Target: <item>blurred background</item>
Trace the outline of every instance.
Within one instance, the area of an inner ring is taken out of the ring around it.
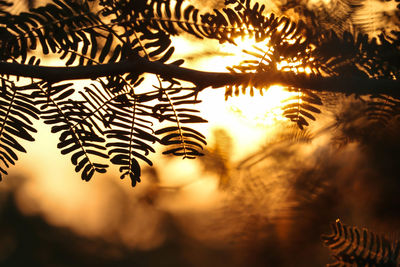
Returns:
[[[51,134],[49,128],[37,123],[38,132],[35,143],[26,144],[28,153],[19,155],[19,160],[0,184],[0,266],[276,266],[323,266],[331,261],[328,249],[323,247],[319,235],[330,232],[329,224],[339,218],[346,224],[362,226],[397,239],[400,219],[400,160],[399,121],[393,120],[383,125],[368,120],[363,113],[365,102],[358,98],[337,94],[322,95],[324,106],[316,121],[304,130],[299,130],[296,125],[283,119],[279,104],[288,95],[278,86],[269,90],[262,96],[241,96],[225,101],[224,89],[208,89],[201,96],[203,101],[198,108],[209,123],[196,128],[207,136],[208,143],[204,157],[193,160],[162,156],[160,152],[152,156],[155,167],[143,167],[142,182],[132,189],[128,180],[120,180],[116,169],[95,177],[88,183],[82,181],[67,157],[61,155],[56,147],[58,137]],[[311,1],[271,1],[267,7],[273,12],[301,16],[308,10],[332,14],[319,23],[326,25],[335,19],[344,21],[338,28],[358,27],[371,34],[389,24],[381,25],[382,12],[389,14],[390,10],[376,8],[381,1],[363,1],[363,7],[352,13],[346,7],[351,1]],[[204,70],[225,71],[226,62],[232,65],[242,61],[241,47],[237,48],[212,42],[201,42],[182,36],[173,40],[178,52],[175,57],[186,59],[186,66]],[[43,3],[39,1],[20,1],[13,8],[20,10]],[[223,1],[199,1],[206,8],[222,7]],[[335,14],[326,11],[337,10]]]

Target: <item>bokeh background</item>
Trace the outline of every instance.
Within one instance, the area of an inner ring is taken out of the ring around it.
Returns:
[[[67,157],[62,156],[56,148],[57,136],[52,135],[49,128],[37,122],[38,133],[34,143],[26,144],[28,153],[19,155],[20,159],[0,184],[0,266],[260,266],[323,266],[331,261],[328,249],[323,247],[320,236],[330,232],[329,224],[339,218],[346,224],[365,227],[378,233],[384,233],[393,239],[398,238],[400,215],[400,123],[394,119],[383,125],[370,121],[363,112],[365,102],[351,95],[330,94],[322,95],[325,104],[317,120],[303,131],[281,118],[279,106],[285,95],[280,88],[272,88],[263,96],[242,96],[225,100],[223,88],[206,90],[200,97],[203,101],[198,108],[209,123],[196,128],[207,136],[208,143],[204,157],[193,160],[162,156],[160,152],[152,156],[155,167],[143,167],[142,182],[132,189],[128,180],[120,180],[116,168],[104,175],[96,176],[88,183],[81,181]],[[350,1],[311,0],[307,1],[270,1],[267,6],[269,11],[293,17],[301,17],[308,9],[321,13],[321,25],[335,25],[338,31],[356,27],[372,35],[384,27],[395,27],[391,24],[396,18],[393,2],[362,1],[364,6],[349,16],[346,7]],[[176,58],[185,58],[185,66],[211,71],[225,71],[226,64],[235,65],[243,59],[242,47],[234,47],[216,42],[200,42],[184,35],[173,40],[177,48]],[[42,5],[42,1],[27,1],[17,0],[13,8],[18,12],[30,6]],[[224,1],[196,1],[203,8],[221,8]],[[150,81],[142,86],[152,86]],[[331,24],[336,20],[343,24]]]

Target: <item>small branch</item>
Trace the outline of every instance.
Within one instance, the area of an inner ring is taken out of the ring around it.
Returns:
[[[348,77],[323,77],[314,75],[302,74],[297,74],[290,72],[272,71],[257,73],[236,73],[208,72],[185,68],[174,65],[153,61],[149,61],[142,58],[136,58],[135,60],[123,61],[121,62],[87,66],[63,67],[39,66],[5,62],[0,62],[0,74],[42,79],[53,83],[66,80],[85,79],[93,79],[101,77],[133,72],[134,73],[148,73],[160,75],[162,77],[173,78],[191,82],[201,88],[211,87],[216,88],[222,87],[228,85],[252,85],[259,88],[277,84],[284,86],[290,86],[300,88],[305,88],[323,92],[334,92],[363,95],[374,94],[384,94],[394,96],[400,96],[400,81],[396,80],[382,79],[372,79],[361,77],[352,76]]]

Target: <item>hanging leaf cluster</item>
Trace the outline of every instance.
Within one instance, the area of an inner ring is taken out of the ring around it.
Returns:
[[[307,25],[300,20],[296,23],[284,17],[276,19],[276,24],[269,25],[265,33],[265,38],[251,47],[242,51],[250,57],[239,64],[228,68],[231,73],[263,73],[278,74],[285,80],[285,73],[293,75],[287,80],[299,77],[296,87],[290,86],[286,90],[298,92],[297,96],[285,101],[287,104],[282,108],[286,117],[297,123],[301,129],[309,124],[309,120],[315,120],[315,114],[320,113],[320,107],[323,103],[316,91],[311,91],[308,84],[301,84],[302,77],[316,80],[327,77],[334,78],[360,80],[364,79],[379,80],[400,80],[400,32],[394,29],[389,33],[383,32],[376,37],[371,38],[366,34],[361,32],[354,34],[347,31],[337,32],[331,29],[317,27],[313,24]],[[398,101],[400,96],[398,92],[393,91],[390,96],[380,94],[379,89],[371,93],[372,97],[368,99],[368,109],[364,111],[370,118],[381,122],[388,121],[388,117],[397,117],[399,113]],[[261,93],[277,82],[275,80],[248,80],[244,83],[228,86],[226,90],[226,97],[237,96],[241,93],[245,94],[248,89],[253,97],[255,88]],[[339,92],[350,92],[356,95],[364,89],[361,84],[355,83],[353,88],[339,88],[343,85],[329,85]],[[382,89],[386,88],[382,82]]]
[[[154,146],[158,144],[167,147],[164,153],[190,158],[201,155],[203,147],[206,143],[204,136],[193,128],[194,123],[206,122],[192,105],[199,103],[196,95],[203,88],[182,86],[178,81],[159,76],[160,85],[142,90],[138,88],[145,78],[142,72],[134,71],[129,73],[113,75],[91,81],[89,85],[80,87],[70,82],[57,82],[59,77],[50,77],[44,80],[30,80],[2,75],[1,111],[1,167],[0,171],[6,175],[6,169],[18,159],[17,152],[26,152],[18,140],[34,141],[31,132],[35,132],[32,120],[39,119],[50,126],[52,133],[59,135],[58,147],[62,154],[70,155],[72,163],[85,181],[89,181],[95,173],[105,173],[110,164],[118,166],[121,173],[121,178],[130,177],[133,186],[140,181],[141,172],[140,161],[153,165],[149,157],[155,150]],[[36,52],[51,56],[56,56],[67,66],[85,66],[111,63],[144,58],[150,61],[165,62],[169,60],[174,50],[168,33],[161,29],[154,29],[143,23],[132,23],[125,11],[139,14],[132,2],[116,1],[99,1],[97,8],[87,2],[56,0],[47,5],[16,16],[5,11],[1,13],[0,24],[1,37],[0,41],[1,61],[23,64],[40,65],[40,58]],[[179,60],[172,63],[178,66],[184,61]],[[16,82],[25,84],[17,87]]]
[[[201,39],[213,39],[221,43],[228,42],[234,44],[237,38],[254,38],[254,48],[245,48],[249,58],[238,65],[229,68],[233,78],[237,74],[255,75],[265,73],[280,74],[309,75],[317,79],[321,77],[357,76],[375,79],[400,79],[399,64],[400,32],[382,33],[378,38],[370,39],[366,34],[353,35],[347,32],[337,34],[331,30],[312,28],[301,21],[293,22],[289,18],[263,14],[266,6],[246,0],[227,0],[223,9],[204,12],[184,0],[103,0],[93,1],[54,0],[47,5],[17,14],[6,11],[10,3],[0,0],[0,63],[14,63],[22,66],[42,64],[43,60],[58,58],[63,65],[85,67],[125,62],[155,62],[163,66],[174,66],[179,69],[185,61],[173,57],[175,49],[170,36],[185,33]],[[62,154],[69,154],[76,170],[87,182],[96,173],[104,173],[110,164],[118,166],[122,177],[130,177],[133,186],[140,180],[142,162],[152,165],[149,157],[157,144],[167,148],[163,153],[191,158],[201,155],[206,138],[195,129],[195,124],[206,122],[194,106],[200,102],[196,96],[205,88],[200,82],[185,83],[172,75],[154,75],[157,85],[143,86],[143,81],[149,79],[148,70],[137,68],[125,73],[116,73],[94,79],[83,85],[62,81],[62,77],[48,77],[37,79],[28,79],[0,73],[1,84],[0,145],[1,173],[6,174],[6,169],[17,160],[17,152],[24,152],[23,141],[33,141],[33,120],[40,119],[50,126],[53,133],[59,136],[58,147]],[[319,113],[322,102],[317,94],[300,81],[288,89],[298,92],[297,96],[286,101],[283,114],[302,128]],[[238,79],[226,88],[226,97],[242,93],[267,90],[273,81],[262,79]],[[377,93],[375,99],[384,103],[371,105],[371,113],[390,116],[391,112],[398,114],[397,104],[398,96],[385,97]],[[381,108],[386,112],[374,112]]]
[[[18,159],[17,152],[27,152],[18,140],[21,139],[27,141],[34,141],[32,134],[36,132],[36,130],[33,126],[33,120],[38,119],[39,110],[35,107],[35,103],[31,99],[27,93],[21,87],[18,91],[14,83],[2,78],[1,80],[0,95],[0,181],[3,174],[7,174],[6,169],[11,165],[15,165],[15,163]]]
[[[233,66],[228,68],[231,73],[265,73],[292,72],[297,73],[301,68],[303,73],[307,70],[316,74],[319,72],[310,53],[312,44],[306,37],[310,32],[301,21],[297,24],[285,17],[277,18],[272,14],[269,20],[273,19],[274,23],[269,26],[268,31],[265,32],[265,38],[258,45],[253,45],[251,49],[244,49],[243,52],[252,58],[242,61],[239,65]],[[300,87],[296,88],[287,88],[287,90],[298,92],[295,96],[285,100],[282,108],[284,112],[283,115],[292,121],[297,123],[300,130],[309,125],[308,119],[315,120],[313,113],[320,113],[320,109],[315,106],[321,106],[322,102],[319,96],[305,87]],[[249,80],[245,83],[228,86],[225,93],[226,98],[233,96],[238,96],[240,93],[245,94],[248,89],[250,90],[250,95],[254,97],[254,91],[258,90],[262,96],[264,91],[266,91],[270,86],[275,84],[275,81],[262,80],[262,81]]]

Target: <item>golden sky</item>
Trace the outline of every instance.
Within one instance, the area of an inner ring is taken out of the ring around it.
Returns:
[[[121,242],[131,248],[152,249],[162,244],[166,235],[162,227],[164,214],[172,214],[188,234],[204,242],[220,242],[244,228],[248,218],[255,214],[269,221],[278,220],[293,205],[289,198],[293,196],[294,172],[298,166],[311,169],[322,166],[321,159],[326,160],[328,154],[337,162],[344,165],[341,175],[335,174],[340,183],[345,183],[343,179],[364,173],[346,165],[349,161],[353,166],[362,166],[364,159],[354,142],[338,152],[334,152],[329,143],[334,134],[332,127],[334,119],[329,109],[324,110],[315,123],[301,133],[283,118],[280,103],[290,94],[277,85],[269,89],[264,95],[252,97],[245,95],[225,101],[224,89],[207,89],[199,96],[203,101],[198,107],[202,115],[209,122],[196,128],[206,135],[210,153],[206,159],[186,160],[162,156],[160,148],[151,158],[155,165],[153,170],[144,167],[142,182],[132,189],[128,180],[120,180],[117,168],[111,169],[104,175],[96,175],[87,184],[76,174],[68,156],[62,156],[57,149],[58,137],[50,133],[50,128],[37,121],[38,132],[35,142],[26,145],[28,154],[19,154],[20,159],[15,167],[9,169],[9,174],[0,184],[0,189],[11,187],[15,178],[24,177],[23,181],[16,189],[17,206],[26,214],[41,214],[51,224],[68,227],[82,235],[103,237]],[[239,64],[245,55],[241,49],[251,49],[252,40],[238,40],[238,47],[227,44],[219,45],[217,41],[198,41],[184,35],[173,39],[173,44],[176,48],[175,58],[186,58],[185,67],[211,71],[226,71],[227,65]],[[230,170],[222,175],[217,169],[208,168],[218,153],[224,156],[224,164]],[[221,226],[218,232],[208,231],[208,225],[224,216],[232,220],[230,225]],[[277,226],[278,235],[283,239],[287,238],[292,225],[288,223]],[[219,147],[217,131],[226,133],[225,140],[229,139],[229,148]],[[232,211],[222,214],[218,211],[235,206],[237,212],[243,216],[244,220],[234,220]],[[309,140],[296,142],[299,135],[309,133],[313,138]],[[230,180],[230,190],[221,189],[222,178]],[[238,202],[247,205],[247,214],[234,205]],[[142,86],[151,86],[156,81],[149,78]],[[350,98],[343,98],[341,105],[346,105]],[[215,1],[199,1],[204,5]],[[317,1],[309,1],[310,6]],[[77,86],[82,86],[82,82],[77,82]],[[331,1],[322,1],[327,5]],[[272,10],[277,5],[271,5]]]

